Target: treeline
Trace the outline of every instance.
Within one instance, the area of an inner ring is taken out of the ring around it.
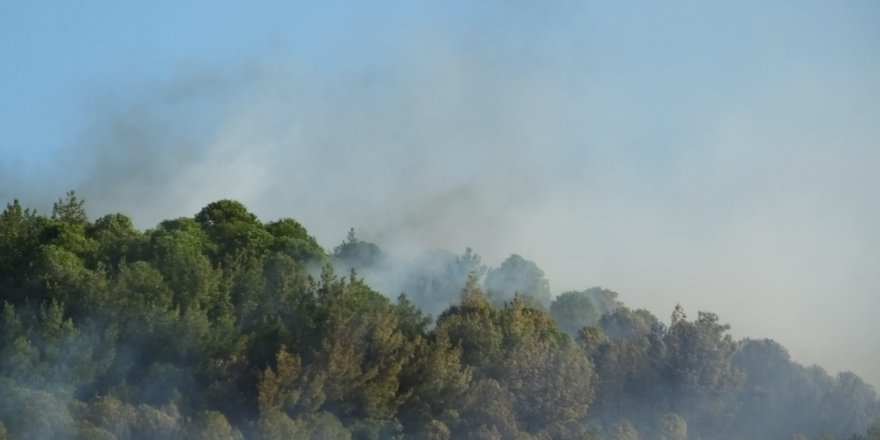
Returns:
[[[10,202],[0,218],[0,439],[793,439],[880,439],[880,404],[873,388],[849,372],[832,377],[818,367],[804,367],[791,361],[784,347],[770,340],[734,341],[716,315],[702,312],[692,321],[677,307],[668,326],[646,311],[628,309],[612,291],[596,288],[553,296],[544,274],[534,263],[515,255],[491,270],[470,249],[461,255],[436,250],[406,264],[396,263],[377,246],[350,235],[329,253],[293,218],[263,223],[238,202],[223,200],[209,204],[193,217],[164,221],[154,229],[139,232],[125,215],[113,214],[89,221],[82,202],[70,192],[46,216]]]

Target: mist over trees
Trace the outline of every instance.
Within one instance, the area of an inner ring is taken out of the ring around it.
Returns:
[[[851,372],[831,376],[819,367],[793,363],[784,347],[771,340],[734,340],[718,314],[700,311],[692,318],[677,306],[666,323],[645,310],[626,306],[615,291],[594,287],[553,296],[544,273],[535,263],[514,253],[496,268],[487,267],[471,248],[460,254],[435,249],[414,260],[400,261],[352,232],[329,253],[294,218],[262,222],[240,203],[226,199],[211,203],[193,216],[163,221],[153,229],[139,232],[124,213],[88,219],[82,202],[72,191],[57,202],[48,216],[12,201],[0,216],[0,439],[507,439],[880,439],[880,403],[874,389]]]

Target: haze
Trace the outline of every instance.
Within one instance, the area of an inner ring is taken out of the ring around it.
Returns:
[[[48,6],[27,2],[0,2],[0,197],[47,208],[69,188],[86,198],[92,216],[125,211],[144,229],[165,218],[194,214],[208,202],[223,198],[239,199],[265,220],[291,215],[305,225],[327,249],[339,244],[350,227],[392,253],[406,255],[439,246],[459,252],[469,245],[493,266],[514,252],[533,260],[546,272],[554,292],[600,285],[618,291],[625,302],[667,318],[675,305],[718,313],[738,337],[770,337],[788,347],[797,362],[820,364],[831,372],[851,370],[880,387],[880,270],[880,80],[880,6],[873,2],[739,2],[718,7],[692,2],[474,2],[394,2],[360,7],[343,2],[264,2],[258,5],[153,3],[133,7],[105,1]]]

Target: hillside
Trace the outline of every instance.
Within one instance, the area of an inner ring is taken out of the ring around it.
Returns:
[[[597,287],[551,293],[549,280],[535,263],[514,253],[498,267],[488,268],[470,248],[461,254],[434,249],[415,261],[400,262],[373,243],[360,240],[353,231],[331,251],[325,250],[296,219],[262,221],[237,202],[226,199],[209,204],[193,216],[163,221],[152,230],[139,231],[125,214],[111,214],[92,220],[86,216],[83,202],[71,191],[45,216],[11,201],[0,217],[0,439],[60,438],[83,439],[617,439],[880,439],[880,402],[873,388],[851,372],[830,376],[822,368],[794,363],[783,346],[771,340],[734,340],[717,314],[703,311],[690,318],[677,306],[668,322],[624,302],[615,291]]]

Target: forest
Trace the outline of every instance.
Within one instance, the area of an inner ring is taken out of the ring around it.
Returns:
[[[616,292],[598,286],[556,294],[537,264],[514,253],[497,267],[487,267],[474,251],[427,250],[421,258],[400,262],[375,244],[359,239],[353,229],[334,249],[325,249],[293,217],[263,222],[239,202],[226,199],[210,203],[193,216],[166,220],[149,230],[137,230],[128,216],[117,213],[90,220],[83,201],[72,191],[57,201],[47,215],[9,201],[0,218],[0,439],[605,439],[609,440],[760,439],[880,440],[880,402],[874,389],[853,373],[830,375],[820,367],[796,364],[782,345],[770,339],[735,340],[720,316],[704,310],[691,317],[677,306],[667,321],[625,304]]]

